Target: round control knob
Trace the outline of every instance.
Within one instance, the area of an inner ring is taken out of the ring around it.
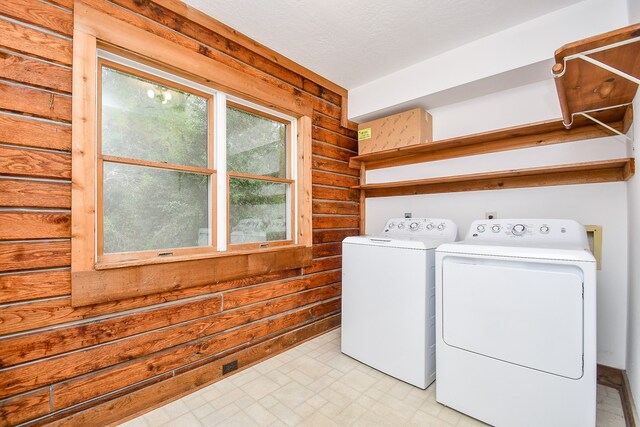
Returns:
[[[477,231],[481,233],[485,231],[485,226],[483,225],[478,225],[476,229],[477,229]]]
[[[395,228],[396,224],[394,222],[390,222],[392,223],[389,223],[389,227],[390,229]]]
[[[512,227],[512,233],[515,235],[519,236],[524,234],[526,230],[526,229],[525,225],[521,224],[517,224]]]
[[[493,225],[492,228],[491,228],[494,233],[498,233],[501,229],[501,226],[497,224],[495,225]]]
[[[411,231],[416,231],[419,227],[419,223],[415,222],[411,223],[409,227]]]
[[[540,232],[543,234],[548,234],[550,230],[548,226],[544,225],[540,227]]]
[[[399,223],[397,227],[399,228],[397,229],[401,229],[405,228],[405,227],[404,223]]]
[[[434,227],[435,226],[431,223],[430,223],[426,225],[426,229],[428,230],[432,230]]]
[[[437,226],[438,230],[442,230],[441,231],[445,229],[445,225],[446,224],[442,223]]]

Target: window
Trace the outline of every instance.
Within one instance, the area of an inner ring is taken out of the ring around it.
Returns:
[[[290,137],[288,124],[281,119],[263,114],[237,104],[229,103],[226,110],[227,128],[227,166],[229,181],[229,214],[230,232],[229,241],[231,245],[254,242],[291,241],[291,199],[294,180],[290,179],[290,163],[287,158]]]
[[[294,89],[277,85],[215,60],[199,52],[117,20],[84,4],[77,4],[82,11],[75,15],[73,75],[71,294],[73,306],[93,304],[308,266],[312,256],[311,185],[311,121],[314,106],[311,97]]]
[[[291,142],[292,119],[198,84],[102,50],[98,61],[97,180],[97,255],[99,264],[206,253],[237,249],[293,244],[295,179],[292,179]],[[216,187],[216,160],[221,170],[226,170],[226,187]],[[214,111],[214,96],[225,101],[225,108]],[[217,207],[218,192],[227,193]],[[214,127],[216,119],[224,121],[226,126]],[[217,240],[215,229],[222,232]]]
[[[211,188],[216,175],[213,165],[213,140],[211,120],[214,96],[102,59],[99,61],[98,142],[97,170],[98,174],[98,205],[97,249],[99,262],[184,254],[196,248],[206,251],[214,250],[211,225],[215,217]]]

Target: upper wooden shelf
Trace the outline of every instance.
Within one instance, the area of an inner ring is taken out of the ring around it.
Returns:
[[[563,185],[626,181],[634,174],[635,168],[634,159],[630,158],[618,159],[533,168],[441,177],[407,181],[372,184],[368,184],[352,187],[363,191],[366,197],[380,197],[473,191]]]
[[[437,141],[362,155],[352,157],[349,162],[350,167],[358,169],[363,163],[367,170],[466,156],[560,143],[610,136],[614,133],[583,117],[576,117],[574,125],[571,129],[566,129],[561,119],[541,122]],[[626,133],[632,121],[632,113],[630,109],[622,107],[593,114],[595,117],[617,130]]]
[[[638,85],[623,76],[588,61],[590,58],[638,79],[640,74],[640,23],[565,45],[555,52],[555,63],[553,70],[564,122],[569,127],[575,122],[576,114],[620,105],[629,104],[633,101]]]

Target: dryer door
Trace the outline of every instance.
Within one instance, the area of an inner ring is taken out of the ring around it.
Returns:
[[[442,292],[443,340],[448,345],[506,362],[573,379],[579,379],[583,373],[583,271],[575,266],[569,265],[487,259],[475,259],[449,256],[443,260]]]

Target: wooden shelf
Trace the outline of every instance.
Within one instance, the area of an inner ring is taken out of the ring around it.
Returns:
[[[635,173],[635,164],[633,158],[570,164],[555,166],[523,169],[433,178],[417,180],[375,184],[368,184],[352,187],[361,190],[368,197],[381,197],[470,191],[547,186],[625,181],[629,179]]]
[[[577,117],[574,126],[570,129],[566,129],[561,119],[530,124],[432,142],[362,155],[351,157],[349,166],[358,170],[363,163],[367,170],[452,158],[510,150],[590,139],[614,135],[614,133],[599,125],[583,117]],[[596,113],[595,117],[620,131],[629,126],[631,119],[626,108],[619,108]]]
[[[553,68],[556,86],[565,123],[569,124],[576,113],[605,108],[612,106],[632,103],[638,85],[627,79],[603,68],[579,58],[569,59],[572,55],[587,53],[592,50],[629,40],[640,36],[640,24],[635,24],[624,28],[565,45],[555,52],[555,59],[556,63]],[[640,40],[626,44],[620,45],[605,50],[588,54],[587,56],[637,78],[640,76]]]

